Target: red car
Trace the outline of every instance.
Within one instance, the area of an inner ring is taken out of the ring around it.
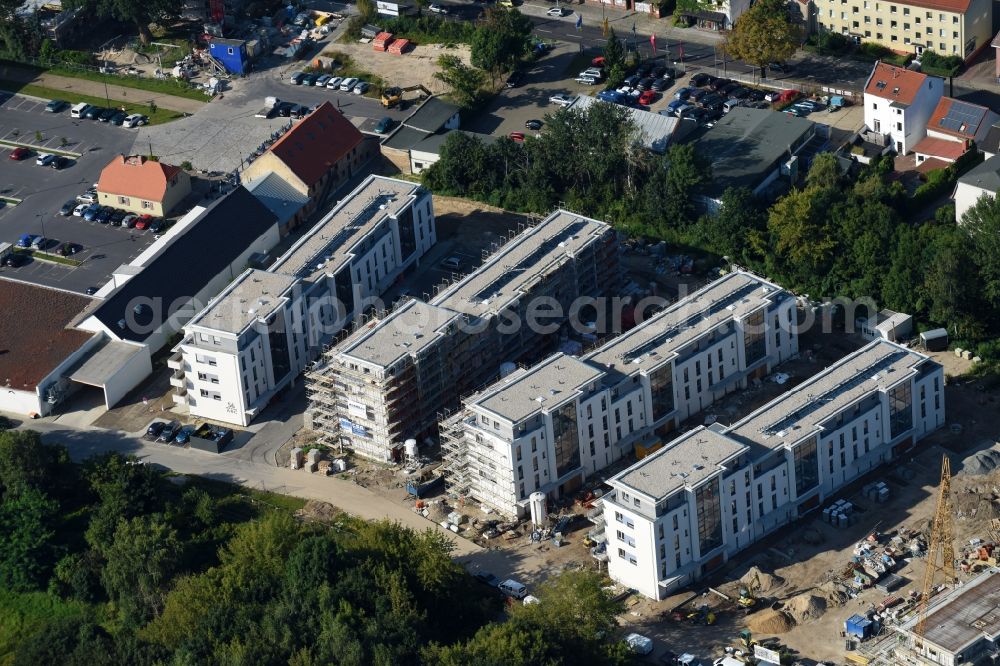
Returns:
[[[19,161],[30,157],[31,153],[29,149],[22,147],[17,147],[12,150],[9,156],[9,159]]]
[[[644,90],[640,95],[638,99],[639,104],[644,105],[648,105],[652,104],[655,100],[657,95],[655,91],[651,90]]]
[[[141,230],[147,229],[153,222],[153,218],[150,214],[141,215],[135,225],[135,228]]]
[[[593,58],[591,62],[591,66],[601,68],[603,68],[605,64],[605,59],[602,55],[597,57]]]
[[[523,132],[511,132],[508,137],[515,142],[519,143],[523,143],[525,139],[525,136]]]

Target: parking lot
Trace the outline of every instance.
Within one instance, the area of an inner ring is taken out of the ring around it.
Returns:
[[[372,129],[380,117],[390,116],[399,122],[413,110],[384,110],[378,100],[343,92],[314,87],[292,85],[282,70],[267,70],[233,82],[233,90],[227,90],[223,98],[203,107],[197,114],[165,124],[142,128],[138,135],[137,144],[147,150],[150,143],[154,153],[175,164],[189,160],[197,170],[228,172],[236,168],[275,132],[293,122],[288,117],[258,118],[254,116],[265,106],[265,98],[270,97],[311,107],[328,100],[337,106],[354,125],[365,131]],[[298,63],[299,69],[306,63]]]
[[[78,120],[70,118],[68,107],[59,113],[45,113],[45,101],[18,96],[3,95],[0,105],[0,137],[41,146],[59,148],[81,154],[68,167],[58,170],[36,165],[37,149],[29,158],[18,161],[8,159],[12,149],[0,147],[0,195],[22,199],[21,204],[0,207],[0,242],[15,243],[22,234],[37,234],[58,241],[78,244],[83,248],[71,258],[82,263],[77,267],[33,259],[19,267],[1,267],[0,275],[81,293],[104,283],[118,266],[129,262],[152,242],[154,234],[84,221],[81,217],[61,217],[58,213],[64,203],[75,198],[98,180],[101,170],[117,154],[131,152],[137,131],[89,120]],[[40,132],[42,140],[38,142],[36,132]]]

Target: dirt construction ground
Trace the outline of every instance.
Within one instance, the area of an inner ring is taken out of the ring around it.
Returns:
[[[450,92],[449,86],[433,76],[440,69],[437,65],[438,58],[445,54],[457,56],[467,65],[470,61],[470,48],[466,45],[454,45],[449,47],[439,44],[418,45],[414,49],[402,56],[374,51],[371,44],[355,43],[337,43],[321,54],[321,58],[327,58],[337,51],[350,56],[356,66],[382,79],[388,84],[402,87],[422,85],[435,94]]]

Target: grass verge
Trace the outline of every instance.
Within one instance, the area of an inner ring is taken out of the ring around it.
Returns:
[[[244,500],[256,505],[258,504],[293,512],[305,506],[306,500],[300,498],[262,490],[253,489],[238,485],[192,475],[187,477],[187,485],[200,488],[217,500],[229,498]]]
[[[332,50],[323,52],[320,56],[329,58],[334,62],[333,67],[326,69],[311,67],[306,67],[303,71],[331,73],[344,78],[354,77],[368,82],[371,86],[364,96],[374,98],[379,98],[383,89],[388,85],[384,79],[365,70],[355,64],[351,56],[339,51]]]
[[[22,142],[0,139],[0,146],[4,146],[13,148],[22,147],[41,152],[49,153],[74,158],[82,157],[80,153],[60,149],[41,146],[26,142]]]
[[[22,202],[22,199],[0,195],[0,200],[11,206],[15,206]]]
[[[83,262],[63,256],[42,251],[32,250],[21,250],[19,251],[36,259],[76,267],[80,266]]]
[[[0,78],[0,89],[6,90],[13,93],[19,93],[49,99],[61,99],[73,104],[81,102],[103,107],[107,105],[108,99],[79,94],[71,91],[58,90],[33,84],[25,84]],[[148,116],[151,124],[159,124],[167,122],[183,117],[183,113],[167,109],[157,108],[156,112],[151,112],[148,104],[137,104],[111,98],[111,104],[117,108],[124,108],[127,113],[138,113]]]
[[[84,70],[76,70],[71,68],[55,66],[45,70],[37,70],[55,75],[115,85],[206,102],[209,98],[201,90],[193,87],[186,83],[176,81],[172,79],[161,80],[137,76],[105,74]]]

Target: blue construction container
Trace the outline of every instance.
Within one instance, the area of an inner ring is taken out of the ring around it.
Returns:
[[[219,38],[213,38],[209,45],[210,55],[220,62],[230,74],[242,74],[250,70],[249,59],[246,42],[242,40]]]
[[[861,615],[856,614],[845,620],[845,631],[848,636],[855,636],[863,640],[870,638],[873,634],[875,628],[873,622]]]

